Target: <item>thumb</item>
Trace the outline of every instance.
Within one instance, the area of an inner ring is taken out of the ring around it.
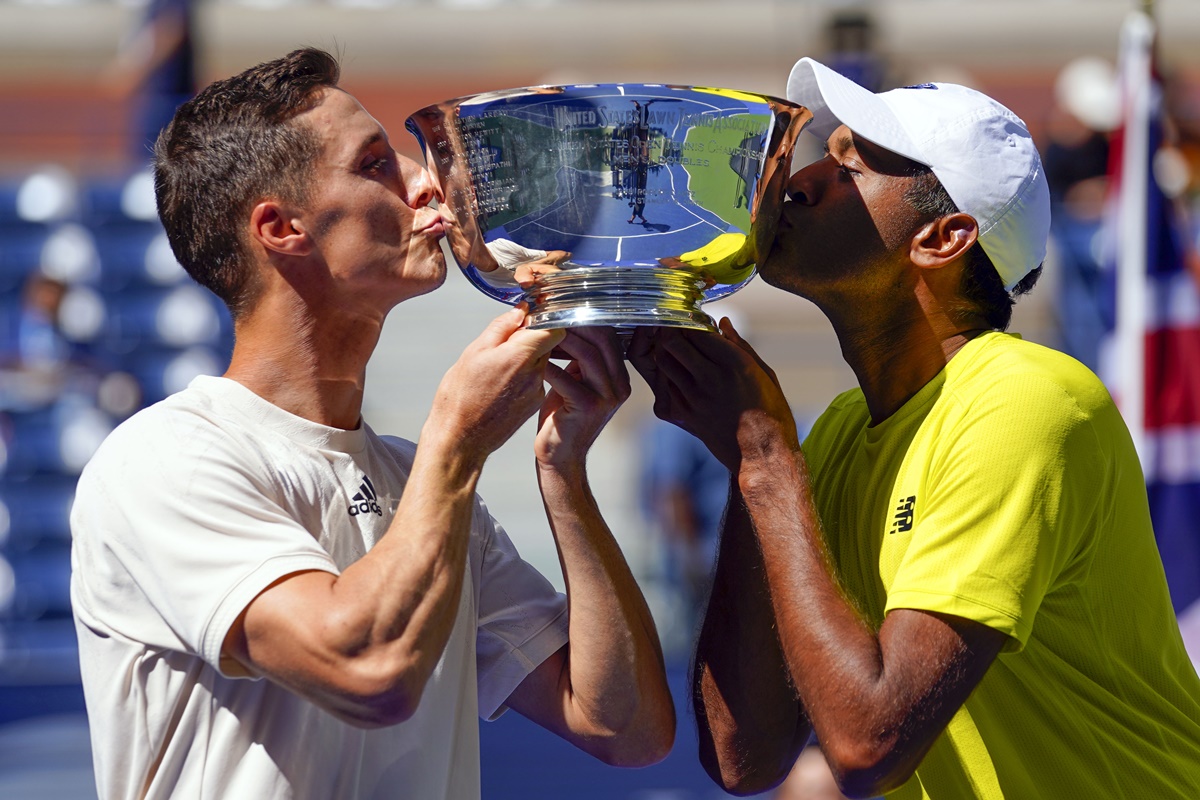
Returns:
[[[509,310],[492,320],[476,340],[478,344],[488,347],[495,347],[508,340],[512,334],[520,329],[525,322],[527,310],[525,305],[521,304]]]
[[[548,355],[566,336],[566,329],[531,330],[527,328],[521,328],[513,333],[508,339],[508,343],[527,349],[532,361]]]
[[[723,317],[719,322],[718,327],[722,335],[746,351],[757,357],[757,355],[750,344],[736,331],[731,320],[727,317]]]
[[[775,372],[761,357],[751,345],[738,333],[729,319],[725,317],[720,321],[719,326],[722,335],[734,343],[751,356],[763,371],[770,376],[775,385],[780,385]]]

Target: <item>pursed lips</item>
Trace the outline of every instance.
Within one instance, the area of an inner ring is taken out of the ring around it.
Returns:
[[[419,234],[433,234],[439,236],[444,234],[447,221],[438,209],[427,207],[421,211],[427,214],[426,218],[414,225],[414,233]]]

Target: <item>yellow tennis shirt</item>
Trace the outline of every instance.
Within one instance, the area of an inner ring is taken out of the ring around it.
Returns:
[[[1090,371],[1069,356],[995,331],[968,342],[941,373],[886,421],[872,426],[861,390],[843,393],[820,418],[805,443],[816,501],[840,582],[876,629],[890,609],[907,608],[957,615],[1003,631],[1011,640],[919,767],[913,778],[888,798],[964,799],[1200,798],[1200,681],[1183,647],[1153,534],[1143,476],[1128,431],[1104,386]]]

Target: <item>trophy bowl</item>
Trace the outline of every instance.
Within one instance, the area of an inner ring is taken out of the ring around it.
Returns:
[[[462,97],[421,109],[407,118],[406,127],[418,139],[442,192],[448,250],[469,280],[485,294],[509,304],[529,303],[531,329],[602,325],[626,328],[651,325],[711,329],[714,325],[700,305],[727,296],[748,283],[773,241],[797,135],[813,117],[807,109],[780,99],[736,90],[675,85],[618,83],[517,88]]]

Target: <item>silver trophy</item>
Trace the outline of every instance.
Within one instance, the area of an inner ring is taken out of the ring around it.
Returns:
[[[651,325],[711,329],[714,325],[700,305],[734,293],[753,278],[756,263],[773,241],[796,138],[812,116],[807,109],[773,97],[727,89],[651,84],[598,84],[520,88],[462,97],[419,110],[405,124],[423,146],[427,163],[439,179],[451,224],[446,240],[457,264],[483,293],[510,304],[528,301],[532,329],[608,325],[626,328]]]

